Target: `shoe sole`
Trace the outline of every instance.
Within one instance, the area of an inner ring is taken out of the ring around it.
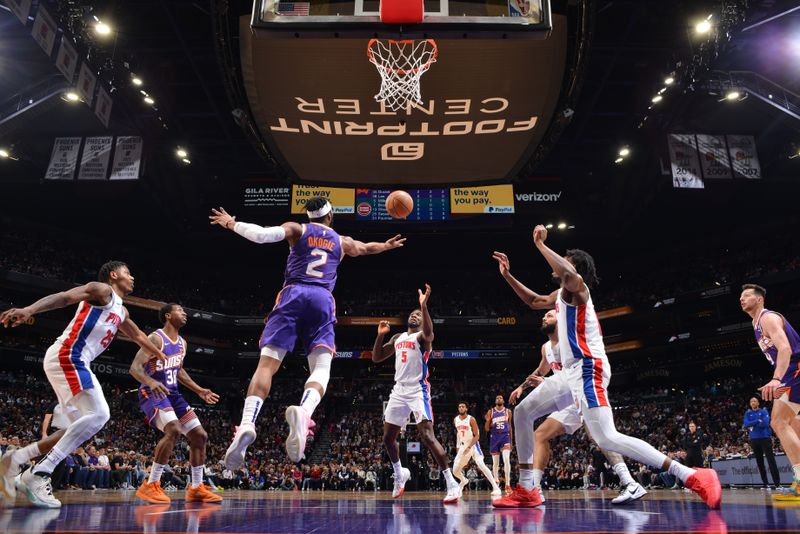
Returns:
[[[148,503],[153,504],[169,504],[171,503],[171,499],[165,500],[157,500],[148,496],[142,495],[137,492],[136,497]]]
[[[241,432],[235,437],[231,445],[226,452],[224,460],[225,465],[229,470],[233,471],[239,468],[243,463],[247,447],[255,440],[256,435],[254,431],[248,429]]]
[[[186,499],[187,504],[188,503],[203,503],[216,504],[220,504],[224,501],[221,497],[217,500],[192,499],[188,497]]]
[[[303,408],[291,406],[286,409],[285,416],[285,420],[289,425],[290,431],[285,444],[287,455],[292,462],[296,463],[301,461],[304,456],[305,443],[302,437],[302,432],[301,428],[303,421],[302,414],[298,412]]]
[[[538,504],[527,504],[509,505],[492,503],[492,507],[499,509],[505,509],[528,508],[534,508],[538,507],[542,503]]]
[[[53,509],[61,509],[61,504],[59,501],[57,505],[48,503],[37,498],[27,485],[20,479],[20,487],[26,495],[31,503],[35,506],[40,508]]]

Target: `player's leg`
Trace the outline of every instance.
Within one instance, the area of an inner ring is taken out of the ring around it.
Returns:
[[[510,459],[512,447],[510,443],[506,443],[503,447],[501,451],[501,455],[503,459],[504,470],[505,484],[505,488],[507,492],[511,492],[511,463]]]
[[[383,442],[392,465],[394,476],[393,492],[392,494],[393,498],[399,498],[404,492],[405,483],[410,479],[411,474],[409,469],[402,467],[400,460],[400,453],[397,439],[400,434],[402,428],[406,423],[411,412],[411,408],[402,395],[392,390],[384,415],[384,421]]]
[[[649,444],[639,439],[617,432],[612,411],[608,401],[607,385],[610,380],[609,362],[594,358],[586,358],[581,364],[569,370],[573,395],[580,402],[581,412],[591,436],[601,449],[615,452],[650,466],[662,468],[678,478],[688,487],[699,494],[711,508],[718,508],[721,503],[721,487],[716,473],[710,469],[692,469],[672,460]]]
[[[549,462],[551,450],[550,441],[561,435],[565,434],[564,425],[558,420],[551,415],[543,422],[539,426],[534,433],[534,455],[531,473],[525,473],[526,477],[524,481],[521,479],[520,484],[527,489],[536,488],[543,496],[541,485],[541,480],[545,470]]]
[[[793,477],[793,483],[786,495],[780,495],[781,499],[795,499],[800,500],[800,439],[793,425],[795,419],[800,409],[800,403],[791,401],[787,393],[773,403],[770,425],[777,436],[784,451],[792,467]]]
[[[0,459],[0,494],[12,504],[16,496],[15,479],[19,472],[21,466],[42,455],[47,454],[65,433],[65,429],[61,429],[43,439],[20,448],[14,449],[10,447]]]
[[[753,451],[762,482],[765,487],[769,486],[766,469],[764,462],[764,458],[767,442],[771,448],[772,442],[771,438],[756,438],[750,440],[751,447]]]
[[[494,450],[491,451],[492,461],[492,469],[493,479],[495,484],[499,484],[499,475],[500,455],[500,451],[495,452]]]
[[[468,484],[468,480],[463,473],[463,469],[467,466],[472,455],[472,453],[464,447],[459,449],[453,461],[453,465],[452,472],[454,477],[459,481],[459,485],[463,492],[463,488]]]
[[[171,500],[163,491],[160,484],[162,475],[167,466],[181,433],[181,426],[168,397],[160,399],[144,398],[140,405],[145,412],[151,426],[161,431],[163,434],[154,451],[154,456],[149,477],[137,488],[136,497],[153,504],[168,504]]]
[[[500,488],[493,479],[492,474],[488,467],[485,463],[483,454],[478,443],[477,442],[473,448],[475,449],[472,456],[479,470],[491,485],[492,489],[491,494],[492,498],[499,498],[502,494]]]
[[[223,499],[218,495],[210,491],[203,481],[205,466],[208,437],[195,412],[180,393],[174,393],[169,396],[170,401],[173,406],[180,425],[180,433],[186,436],[189,442],[191,474],[191,483],[186,486],[186,502],[221,503]]]
[[[445,450],[436,438],[433,430],[432,413],[425,413],[421,414],[414,412],[417,419],[417,429],[422,443],[431,453],[445,479],[447,487],[447,495],[444,500],[445,503],[456,503],[461,493],[460,488],[451,471]]]

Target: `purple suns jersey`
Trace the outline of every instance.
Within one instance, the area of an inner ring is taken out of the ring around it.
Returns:
[[[490,433],[492,437],[508,435],[510,434],[510,425],[508,419],[508,412],[506,408],[499,410],[493,407],[492,409],[491,420]]]
[[[778,350],[774,345],[771,339],[767,338],[763,333],[761,325],[761,318],[767,313],[774,313],[778,315],[783,319],[784,331],[790,345],[792,357],[793,360],[800,358],[800,336],[783,316],[770,310],[764,309],[759,316],[754,325],[755,338],[761,350],[772,366],[775,367],[777,360]]]
[[[344,254],[341,243],[341,238],[332,228],[316,223],[302,224],[303,231],[302,236],[291,249],[286,266],[284,287],[295,283],[320,286],[332,292],[337,281],[337,269]]]
[[[171,340],[160,328],[155,333],[160,336],[163,342],[162,351],[167,358],[164,362],[155,358],[150,359],[145,366],[145,372],[151,377],[165,385],[172,392],[178,392],[178,372],[182,366],[182,362],[186,354],[186,344],[183,338],[179,336],[176,341]],[[149,394],[149,388],[143,385],[139,388],[145,388]]]

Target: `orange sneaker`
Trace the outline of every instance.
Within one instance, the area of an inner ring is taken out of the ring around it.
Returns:
[[[696,470],[696,472],[685,481],[685,486],[694,492],[698,494],[711,509],[719,509],[721,505],[721,485],[717,473],[712,469],[705,469],[701,468]]]
[[[163,491],[160,485],[160,482],[151,483],[146,481],[137,489],[136,496],[147,502],[155,504],[169,504],[171,500]]]
[[[187,488],[186,497],[186,502],[220,503],[224,500],[220,496],[210,491],[209,487],[203,484],[195,488],[191,487],[191,486]]]
[[[542,499],[537,489],[528,490],[518,484],[512,494],[503,498],[492,501],[492,506],[496,508],[532,508],[542,504]]]

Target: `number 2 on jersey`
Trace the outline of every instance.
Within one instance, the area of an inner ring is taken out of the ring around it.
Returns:
[[[324,273],[315,269],[327,263],[328,259],[328,254],[326,251],[319,249],[314,249],[309,253],[313,256],[319,256],[319,259],[310,262],[307,267],[306,274],[313,277],[318,278],[322,278],[324,275]]]

